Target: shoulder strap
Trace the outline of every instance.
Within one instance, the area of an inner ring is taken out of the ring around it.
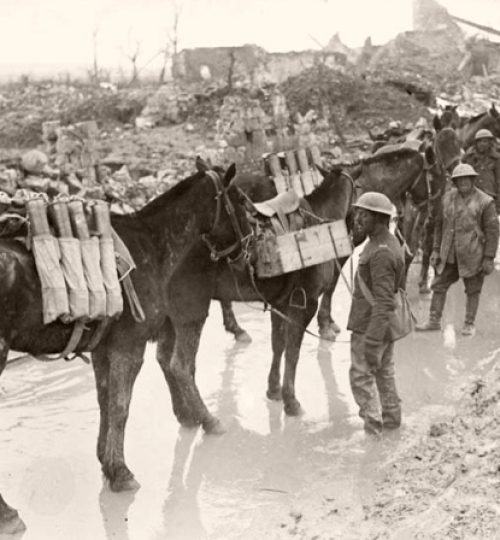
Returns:
[[[361,276],[358,271],[357,273],[356,271],[356,277],[360,286],[361,291],[363,295],[370,305],[373,306],[375,303],[374,298],[372,294],[367,285]]]

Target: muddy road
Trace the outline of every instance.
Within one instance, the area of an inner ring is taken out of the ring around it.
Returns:
[[[168,388],[154,359],[155,345],[148,346],[146,361],[137,380],[126,437],[126,460],[142,487],[137,493],[113,494],[103,482],[95,454],[98,414],[92,369],[81,361],[46,363],[26,359],[10,363],[0,379],[0,490],[10,504],[18,509],[28,528],[22,537],[26,540],[111,540],[303,538],[375,538],[377,524],[365,519],[365,509],[373,494],[375,480],[382,475],[394,454],[422,435],[433,420],[449,413],[463,383],[495,362],[500,345],[500,274],[497,270],[486,282],[477,323],[478,331],[474,338],[459,337],[464,308],[463,285],[452,288],[445,313],[445,332],[411,336],[396,345],[397,378],[404,408],[404,427],[378,441],[365,436],[348,386],[349,336],[344,330],[335,344],[321,342],[306,335],[297,376],[297,394],[306,413],[300,418],[285,418],[281,405],[265,398],[266,380],[271,357],[269,316],[256,304],[235,307],[241,325],[252,335],[253,343],[247,346],[238,345],[224,332],[219,307],[214,302],[199,353],[197,380],[208,406],[224,423],[228,432],[220,437],[206,436],[199,430],[180,429],[172,413]],[[335,294],[333,316],[345,328],[349,302],[348,292],[341,284]],[[427,315],[430,298],[416,295],[413,277],[410,292],[419,319]]]

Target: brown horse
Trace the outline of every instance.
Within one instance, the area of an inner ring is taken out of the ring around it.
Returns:
[[[181,182],[134,214],[123,216],[112,216],[112,225],[127,246],[137,266],[132,273],[133,284],[145,313],[145,321],[136,323],[127,304],[122,316],[111,322],[105,334],[92,355],[100,414],[100,423],[97,451],[104,475],[109,481],[112,490],[117,491],[138,487],[125,463],[124,454],[124,436],[134,381],[141,367],[147,342],[155,339],[168,320],[168,283],[175,269],[183,262],[193,246],[199,242],[204,245],[207,255],[207,266],[215,266],[215,261],[221,256],[238,255],[250,230],[244,209],[242,195],[230,182],[236,169],[232,165],[223,178],[213,172],[196,174]],[[71,336],[71,326],[57,322],[43,326],[41,290],[32,255],[23,245],[11,240],[1,240],[0,245],[0,296],[3,302],[0,317],[0,371],[4,368],[9,348],[35,355],[61,352]],[[197,390],[189,375],[185,373],[183,391],[189,406],[194,408],[200,398]],[[85,351],[91,335],[90,331],[85,333],[76,351]],[[191,298],[192,306],[184,305],[181,310],[197,309],[196,299]],[[202,275],[197,286],[202,288],[209,286]],[[168,346],[173,348],[176,343],[172,335]],[[204,422],[210,422],[208,411]]]
[[[203,295],[206,307],[200,310],[196,318],[191,310],[183,319],[170,317],[171,324],[164,327],[160,335],[158,346],[158,359],[170,388],[174,412],[182,425],[202,424],[206,431],[215,431],[218,426],[204,422],[204,409],[191,407],[186,403],[184,384],[176,371],[176,366],[181,365],[195,377],[195,359],[200,337],[212,298],[225,301],[263,301],[274,309],[271,314],[273,360],[268,381],[268,397],[272,399],[283,399],[286,414],[297,415],[302,410],[295,396],[295,377],[304,331],[316,312],[319,296],[327,283],[331,280],[334,267],[333,263],[319,265],[267,279],[254,279],[249,267],[236,268],[225,261],[221,261],[216,268],[208,267],[209,254],[200,242],[173,275],[169,285],[170,296],[167,305],[177,309],[190,304],[192,298],[196,297],[198,303]],[[354,189],[351,179],[340,170],[336,169],[327,174],[320,186],[305,198],[309,203],[314,214],[323,219],[345,219],[349,210]],[[254,199],[269,191],[272,180],[257,176],[247,177],[235,183],[249,192],[254,191]],[[211,289],[196,287],[198,274],[203,275],[206,281],[212,284]],[[282,391],[280,377],[280,365],[283,352],[285,353],[286,364]],[[171,334],[176,335],[176,349],[171,348]]]

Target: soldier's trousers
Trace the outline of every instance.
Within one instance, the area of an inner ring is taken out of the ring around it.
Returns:
[[[450,286],[460,279],[459,275],[458,266],[456,263],[446,263],[443,270],[440,274],[436,274],[431,286],[432,291],[436,293],[446,293]],[[484,274],[481,272],[473,276],[463,278],[464,286],[466,295],[478,294],[481,292],[484,280]]]
[[[379,356],[379,368],[372,367],[366,362],[364,354],[364,334],[352,332],[351,337],[351,354],[350,381],[352,393],[359,408],[359,414],[365,423],[365,430],[372,432],[379,432],[382,427],[395,428],[401,424],[401,401],[396,390],[394,363],[393,356],[394,342],[386,342],[381,344],[378,352]]]

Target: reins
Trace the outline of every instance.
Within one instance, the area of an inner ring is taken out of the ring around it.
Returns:
[[[245,270],[247,271],[251,286],[258,298],[264,305],[264,309],[256,308],[246,301],[241,293],[239,286],[237,277],[232,266],[231,261],[228,260],[228,264],[237,294],[241,302],[251,309],[264,312],[269,311],[284,321],[300,329],[305,333],[318,339],[333,342],[349,342],[344,340],[339,340],[321,336],[309,330],[305,327],[273,306],[265,297],[259,289],[255,280],[255,270],[251,263],[248,252],[246,252],[244,257],[245,265]],[[332,221],[322,218],[314,213],[307,200],[303,199],[307,203],[308,209],[301,206],[301,211],[307,214],[314,219],[320,224]],[[349,291],[352,297],[352,288],[345,277],[338,261],[338,254],[336,246],[332,238],[333,247],[337,257],[333,260]],[[340,174],[350,182],[351,186],[351,191],[349,203],[349,208],[352,204],[355,191],[355,183],[350,175],[342,171]],[[247,194],[242,194],[253,204]]]
[[[228,258],[233,252],[238,250],[240,247],[247,246],[252,234],[244,236],[242,232],[236,214],[234,207],[227,193],[227,189],[222,186],[221,178],[217,172],[212,170],[207,170],[205,173],[213,182],[216,192],[215,199],[217,203],[214,222],[209,233],[203,233],[201,237],[203,241],[207,246],[210,252],[210,256],[212,261],[216,262],[222,258]],[[218,226],[221,217],[222,207],[223,206],[231,222],[233,229],[238,239],[226,248],[219,250],[210,238]],[[232,260],[237,260],[242,256],[240,254]]]

